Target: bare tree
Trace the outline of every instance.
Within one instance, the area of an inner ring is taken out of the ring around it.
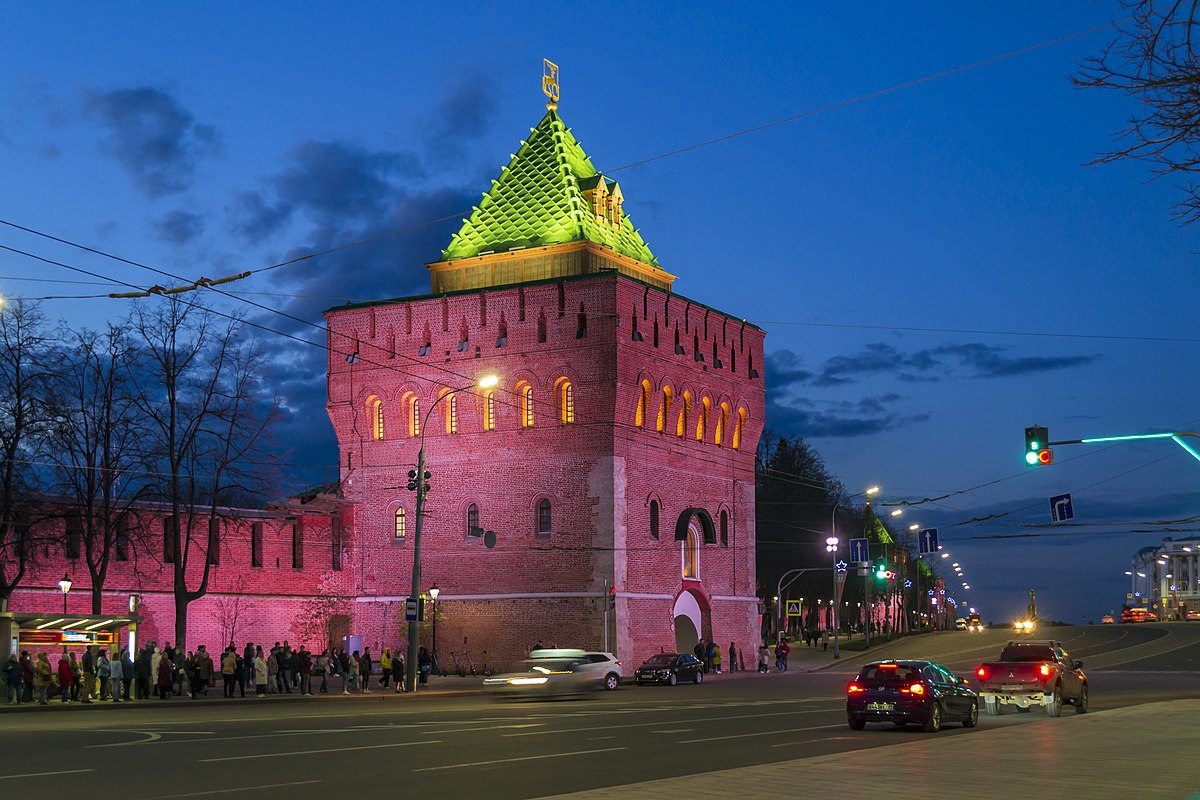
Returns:
[[[1077,87],[1111,89],[1127,94],[1140,104],[1140,111],[1130,116],[1128,126],[1118,133],[1115,148],[1091,163],[1109,163],[1130,158],[1151,162],[1157,175],[1184,174],[1186,198],[1176,206],[1175,215],[1186,225],[1200,220],[1200,187],[1193,176],[1200,171],[1200,22],[1197,18],[1199,0],[1117,0],[1127,18],[1115,24],[1119,35],[1098,54],[1085,60],[1073,81]]]
[[[263,475],[256,466],[269,427],[279,416],[277,401],[261,397],[258,377],[262,367],[262,352],[242,335],[242,325],[237,318],[224,318],[194,302],[169,297],[153,307],[138,306],[133,313],[132,326],[140,340],[140,356],[134,369],[137,389],[134,399],[148,426],[160,500],[170,511],[164,537],[163,558],[172,565],[175,606],[175,636],[178,647],[186,644],[188,605],[208,592],[210,573],[219,553],[222,510],[233,500],[242,503],[265,490]]]
[[[16,300],[0,308],[0,463],[0,612],[6,612],[11,595],[24,578],[36,556],[34,522],[42,513],[42,504],[34,505],[43,483],[43,465],[39,462],[51,416],[47,402],[54,376],[49,357],[50,345],[44,319],[37,305],[21,300]]]
[[[220,631],[222,648],[234,644],[236,636],[245,606],[245,581],[239,576],[231,588],[231,593],[218,598],[214,605],[213,617],[218,623]]]
[[[140,446],[145,432],[136,404],[128,364],[130,345],[126,328],[110,326],[103,334],[91,331],[67,332],[69,344],[61,356],[62,367],[53,401],[57,418],[48,439],[54,465],[54,493],[66,499],[71,507],[66,522],[69,556],[82,554],[91,579],[92,613],[101,613],[101,597],[112,559],[128,559],[131,548],[130,536],[141,539],[132,509],[149,487],[141,468]]]
[[[291,628],[300,643],[309,644],[319,641],[323,650],[326,646],[332,650],[338,641],[349,632],[350,604],[347,598],[324,594],[314,596],[306,600],[300,611],[293,620]]]

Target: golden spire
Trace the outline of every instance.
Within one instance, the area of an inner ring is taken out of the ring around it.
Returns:
[[[547,110],[556,110],[560,96],[559,79],[559,69],[558,65],[544,58],[543,63],[544,69],[542,81],[542,91],[549,99],[547,106]]]

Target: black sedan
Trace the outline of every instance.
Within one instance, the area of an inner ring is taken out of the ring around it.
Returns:
[[[867,722],[890,722],[900,729],[910,723],[922,725],[926,732],[936,732],[948,721],[961,722],[964,728],[976,727],[980,705],[976,692],[968,686],[965,680],[956,676],[943,666],[933,661],[875,661],[864,666],[857,678],[847,686],[847,713],[849,728],[861,731]]]
[[[659,683],[673,686],[682,681],[690,681],[697,684],[702,683],[704,675],[702,662],[691,654],[661,653],[650,658],[637,669],[635,675],[635,682],[639,685],[650,683]]]

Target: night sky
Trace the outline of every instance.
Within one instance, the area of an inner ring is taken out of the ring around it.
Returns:
[[[942,498],[907,510],[901,521],[936,527],[973,588],[959,595],[991,620],[1013,619],[1035,587],[1043,615],[1076,623],[1119,608],[1129,584],[1123,574],[1135,549],[1198,527],[1200,464],[1170,442],[1059,447],[1054,467],[1029,471],[1022,465],[1023,427],[1040,422],[1055,439],[1197,428],[1196,230],[1180,228],[1170,214],[1181,195],[1173,178],[1154,179],[1142,163],[1087,166],[1137,109],[1127,97],[1075,90],[1068,77],[1115,34],[1111,28],[616,173],[631,217],[682,294],[766,328],[769,428],[809,438],[851,492],[879,483],[884,503]],[[645,3],[440,5],[272,3],[10,5],[6,10],[4,70],[0,71],[0,218],[188,277],[219,277],[468,211],[543,112],[541,58],[561,65],[561,114],[602,171],[1104,25],[1116,10],[1109,2],[1056,2],[780,5],[776,7],[683,3],[650,8]],[[427,270],[458,225],[446,221],[265,273],[226,288],[300,321],[223,297],[213,301],[280,332],[322,343],[320,311],[336,304],[427,292]],[[333,438],[324,408],[324,355],[281,336],[264,334],[288,417],[279,433],[298,479],[318,482],[336,474]],[[30,297],[100,295],[126,288],[0,250],[0,292]],[[0,226],[0,243],[138,286],[171,283],[168,278]],[[130,300],[57,298],[43,303],[49,317],[94,326],[125,316]],[[1051,529],[1047,497],[1072,492],[1078,525]]]

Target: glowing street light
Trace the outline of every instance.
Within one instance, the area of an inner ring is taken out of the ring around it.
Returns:
[[[64,574],[63,578],[57,583],[63,595],[63,613],[67,614],[67,596],[72,587],[73,583],[68,575]]]

